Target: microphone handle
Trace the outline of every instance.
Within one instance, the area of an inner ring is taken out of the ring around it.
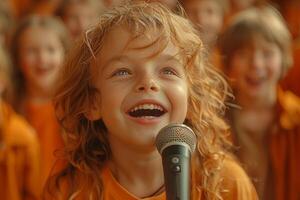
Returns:
[[[162,153],[162,160],[163,164],[164,176],[166,192],[166,200],[190,200],[190,192],[191,186],[190,179],[191,175],[190,170],[190,152],[188,148],[184,145],[179,145],[171,145],[165,148]]]

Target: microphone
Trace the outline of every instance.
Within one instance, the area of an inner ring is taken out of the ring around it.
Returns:
[[[196,147],[196,137],[192,129],[187,126],[183,124],[169,124],[160,130],[156,138],[155,143],[158,150],[162,157],[162,161],[163,165],[165,186],[166,190],[166,194],[167,200],[190,200],[190,191],[191,185],[190,180],[191,174],[190,165],[191,155],[194,151]]]

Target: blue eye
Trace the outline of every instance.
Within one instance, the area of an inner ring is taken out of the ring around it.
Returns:
[[[166,67],[162,69],[162,73],[168,75],[177,75],[177,72],[173,69],[170,67]]]
[[[113,72],[112,76],[122,76],[131,75],[131,72],[127,69],[120,69],[116,70],[115,72]]]

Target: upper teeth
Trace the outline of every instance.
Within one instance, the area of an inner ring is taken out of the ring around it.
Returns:
[[[143,104],[136,106],[129,111],[132,112],[133,112],[140,109],[156,109],[162,111],[163,111],[163,108],[161,106],[153,104]]]

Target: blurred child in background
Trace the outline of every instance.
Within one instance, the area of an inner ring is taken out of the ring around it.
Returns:
[[[179,11],[177,10],[179,3],[179,1],[177,0],[149,0],[149,2],[159,2],[167,7],[171,10],[175,12]]]
[[[240,109],[234,108],[230,109],[228,115],[234,136],[233,139],[237,147],[237,154],[256,187],[260,198],[264,200],[298,200],[300,196],[300,159],[298,153],[300,150],[300,99],[290,92],[283,92],[278,86],[279,80],[284,77],[288,69],[292,65],[291,46],[291,36],[280,14],[273,7],[262,7],[260,8],[253,8],[242,12],[232,20],[222,35],[220,41],[221,52],[224,57],[224,67],[225,73],[229,76],[235,96],[234,103],[238,104],[241,108]]]
[[[11,76],[11,68],[9,60],[1,46],[0,49],[0,198],[4,200],[38,200],[41,188],[40,181],[40,154],[38,141],[35,133],[33,129],[22,117],[15,113],[9,104],[13,97],[13,88]]]
[[[202,40],[208,49],[213,49],[215,46],[218,37],[223,27],[225,20],[226,15],[229,10],[229,4],[227,0],[184,0],[182,2],[183,6],[186,11],[188,16],[194,24],[198,27],[200,32],[200,36]]]
[[[199,31],[200,36],[206,48],[208,54],[208,58],[214,67],[221,68],[221,58],[216,48],[216,42],[221,31],[225,23],[226,14],[228,14],[229,8],[229,2],[226,0],[183,0],[182,2],[188,16],[191,20],[197,27]]]
[[[137,2],[123,5],[108,11],[100,17],[99,23],[89,30],[70,54],[62,70],[58,88],[54,100],[59,120],[66,131],[66,149],[65,159],[68,163],[65,169],[50,179],[45,199],[101,199],[105,200],[122,199],[138,200],[136,199],[166,200],[162,162],[161,157],[155,146],[155,139],[160,129],[171,123],[184,123],[190,126],[197,136],[198,145],[192,159],[191,199],[198,200],[202,199],[211,200],[215,199],[238,200],[256,200],[256,192],[245,173],[224,147],[230,147],[227,141],[228,127],[224,120],[224,100],[227,94],[227,83],[215,70],[207,65],[201,40],[189,20],[174,13],[161,4]]]
[[[230,5],[231,9],[230,11],[230,15],[233,16],[236,14],[237,14],[242,11],[252,7],[261,5],[266,3],[270,0],[230,0]]]
[[[41,152],[42,166],[41,165],[42,181],[44,182],[48,175],[55,159],[54,154],[55,149],[61,147],[63,143],[60,133],[60,129],[55,116],[52,104],[52,97],[56,82],[56,78],[64,59],[69,40],[67,32],[62,22],[52,17],[34,15],[24,19],[18,26],[12,38],[12,53],[14,65],[15,77],[17,84],[17,97],[14,105],[18,112],[25,116],[28,121],[35,129],[38,135],[41,148]]]
[[[56,12],[57,15],[61,17],[66,26],[70,33],[73,39],[75,39],[82,34],[83,34],[86,29],[97,20],[98,16],[103,12],[105,8],[101,1],[102,0],[62,0]]]

